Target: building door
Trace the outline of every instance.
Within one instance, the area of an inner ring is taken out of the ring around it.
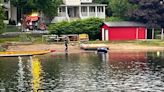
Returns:
[[[72,15],[73,11],[72,13],[73,9],[72,7],[68,7],[68,15],[69,17],[73,17],[73,13]]]
[[[73,18],[78,17],[78,7],[68,7],[68,13],[69,17]]]
[[[152,39],[152,29],[148,29],[147,32],[147,39]]]

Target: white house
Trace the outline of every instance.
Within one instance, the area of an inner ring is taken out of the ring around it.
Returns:
[[[5,14],[5,18],[4,23],[8,24],[9,23],[9,19],[13,20],[13,21],[17,22],[17,8],[13,6],[10,4],[10,0],[1,0],[1,4],[4,8]]]
[[[92,17],[105,18],[105,10],[106,4],[98,4],[92,3],[92,0],[63,0],[63,4],[61,5],[60,6],[58,10],[58,16],[55,17],[52,22],[54,23],[57,22],[65,20],[70,21],[70,20],[79,19],[83,19]]]

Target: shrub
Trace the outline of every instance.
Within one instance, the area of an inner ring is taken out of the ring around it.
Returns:
[[[107,22],[114,21],[123,21],[125,20],[118,17],[116,17],[110,16],[112,17],[107,17],[106,20]]]
[[[95,39],[99,39],[100,31],[99,31],[101,24],[102,26],[103,21],[102,19],[96,18],[88,18],[90,19],[78,20],[70,22],[67,22],[65,21],[53,24],[50,24],[48,27],[49,31],[50,29],[50,34],[55,34],[59,35],[66,34],[80,34],[85,33],[89,35],[90,39],[95,40]]]
[[[20,41],[23,42],[33,42],[34,39],[31,35],[27,34],[22,34],[18,37],[20,37]]]
[[[4,32],[4,25],[3,21],[4,17],[2,7],[0,5],[0,34]]]

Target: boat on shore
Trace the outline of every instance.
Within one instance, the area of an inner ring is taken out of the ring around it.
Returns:
[[[108,48],[102,47],[101,48],[97,48],[97,53],[107,53],[108,52]]]
[[[81,49],[88,50],[97,50],[99,48],[105,48],[109,49],[108,46],[109,45],[103,44],[81,44],[80,47]]]
[[[11,57],[24,56],[28,56],[37,55],[41,55],[46,54],[51,52],[55,52],[55,50],[41,50],[39,51],[6,51],[0,52],[0,57]]]

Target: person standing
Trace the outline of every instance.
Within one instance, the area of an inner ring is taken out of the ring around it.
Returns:
[[[66,53],[68,51],[68,47],[69,39],[67,36],[64,38],[65,49]]]

